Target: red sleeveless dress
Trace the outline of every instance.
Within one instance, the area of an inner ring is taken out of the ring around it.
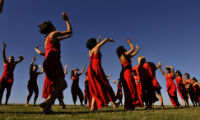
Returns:
[[[173,77],[171,73],[166,74],[165,76],[167,83],[167,91],[170,98],[171,102],[174,106],[176,108],[180,106],[180,105],[178,101],[177,95],[176,86],[173,80]]]
[[[95,99],[96,103],[95,107],[99,109],[106,105],[111,101],[115,102],[115,95],[113,90],[109,83],[105,74],[101,66],[101,57],[102,57],[101,53],[95,53],[97,54],[93,54],[90,58],[90,62],[87,72],[88,70],[88,76],[89,88],[90,96],[91,94],[89,105],[91,108],[91,97],[93,97]]]
[[[141,104],[138,97],[136,86],[132,73],[132,68],[131,61],[126,59],[123,63],[120,61],[122,65],[122,70],[120,74],[120,79],[122,82],[123,87],[124,91],[125,100],[124,107],[125,109],[134,108],[136,106],[140,106]]]
[[[63,77],[64,79],[64,76],[65,78],[63,69],[60,59],[60,43],[58,42],[51,41],[47,35],[46,40],[47,44],[46,42],[45,53],[45,59],[43,64],[45,75],[45,77],[43,89],[43,93],[42,97],[45,98],[49,97],[49,96],[54,89],[55,84],[54,80],[59,77]]]
[[[181,98],[181,99],[185,100],[183,99],[188,99],[187,93],[186,90],[185,85],[184,85],[181,77],[177,77],[175,78],[178,91]]]
[[[11,86],[12,86],[14,78],[14,77],[13,73],[16,65],[15,63],[5,63],[4,68],[4,70],[1,78],[0,81],[2,87]]]

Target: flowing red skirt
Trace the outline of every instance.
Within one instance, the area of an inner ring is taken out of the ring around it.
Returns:
[[[177,94],[176,87],[175,83],[171,83],[167,84],[167,91],[170,98],[170,100],[174,107],[176,107],[176,108],[180,106],[180,103],[179,105]]]
[[[124,91],[125,101],[124,105],[125,109],[130,108],[134,108],[136,106],[140,106],[141,103],[140,103],[137,92],[136,86],[132,73],[131,62],[127,60],[125,60],[122,64],[123,68],[122,66],[122,70],[120,74],[120,79],[121,79]]]
[[[113,90],[109,83],[101,66],[99,61],[95,62],[94,60],[93,63],[89,65],[88,70],[88,78],[89,86],[89,90],[91,97],[89,98],[93,97],[94,98],[96,103],[95,106],[97,109],[101,108],[109,103],[110,101],[115,102],[115,95]],[[90,98],[89,106],[91,107],[91,100]],[[93,55],[98,55],[96,54],[95,54]]]

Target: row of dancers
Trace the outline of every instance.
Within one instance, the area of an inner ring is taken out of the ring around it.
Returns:
[[[146,62],[145,57],[141,56],[138,59],[138,65],[132,68],[131,59],[140,52],[140,47],[136,44],[136,50],[130,39],[127,40],[130,47],[128,51],[124,46],[120,46],[116,49],[116,53],[122,66],[119,81],[112,81],[118,85],[116,96],[101,65],[101,59],[102,55],[100,50],[104,44],[111,42],[116,42],[111,38],[106,38],[101,40],[100,36],[98,39],[92,38],[87,41],[86,46],[88,48],[89,52],[90,63],[85,74],[85,87],[84,96],[78,84],[79,82],[79,76],[83,74],[86,67],[86,65],[79,74],[79,69],[75,69],[71,71],[71,78],[73,81],[71,89],[74,104],[76,104],[77,97],[78,95],[82,106],[84,98],[86,105],[89,99],[89,106],[90,110],[96,110],[108,105],[110,102],[115,109],[121,102],[122,105],[122,89],[123,87],[124,101],[124,110],[133,110],[137,107],[143,107],[145,102],[146,107],[152,110],[154,102],[158,101],[156,94],[158,95],[162,109],[164,108],[163,99],[161,93],[161,87],[156,78],[156,70],[159,69],[165,77],[167,82],[167,91],[171,101],[175,108],[178,108],[180,105],[178,101],[176,88],[177,89],[182,99],[185,106],[189,106],[188,99],[188,94],[194,106],[198,105],[200,100],[199,89],[200,85],[195,78],[191,79],[190,78],[188,73],[185,74],[185,80],[180,71],[174,72],[174,68],[166,65],[166,73],[162,69],[162,65],[160,62],[157,66],[151,62]],[[35,106],[38,95],[37,77],[44,72],[45,76],[42,96],[45,100],[40,105],[46,115],[53,112],[51,108],[57,98],[64,109],[65,108],[63,90],[67,88],[68,84],[65,80],[65,76],[67,73],[67,65],[64,72],[60,59],[61,57],[60,51],[61,41],[72,36],[73,33],[67,13],[63,12],[62,17],[66,24],[67,29],[64,31],[57,31],[54,25],[49,21],[44,22],[39,25],[40,33],[45,35],[44,48],[45,48],[44,52],[39,50],[39,46],[35,46],[35,51],[40,55],[44,57],[43,68],[40,66],[41,71],[37,72],[38,66],[34,64],[36,57],[33,58],[30,67],[30,79],[28,82],[28,88],[29,94],[27,98],[26,105],[28,105],[33,92],[35,93],[34,102]],[[7,91],[6,100],[5,104],[8,104],[8,101],[13,82],[13,73],[15,66],[23,60],[23,56],[19,56],[19,60],[15,61],[13,56],[6,58],[5,49],[7,44],[3,43],[3,49],[4,71],[0,81],[0,103],[2,100],[2,96],[6,87]],[[176,79],[177,87],[174,82],[173,79]],[[120,101],[117,103],[117,98]]]

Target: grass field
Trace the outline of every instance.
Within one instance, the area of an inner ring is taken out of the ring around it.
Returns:
[[[171,106],[166,106],[166,109],[162,110],[159,106],[156,106],[154,110],[147,110],[141,109],[139,108],[134,111],[124,111],[122,106],[118,107],[115,111],[112,107],[104,107],[101,111],[95,112],[93,112],[89,111],[88,107],[82,106],[77,106],[67,105],[67,109],[63,109],[59,106],[55,105],[52,109],[55,113],[51,115],[44,115],[40,109],[39,106],[35,107],[31,106],[26,107],[26,106],[18,104],[10,104],[12,105],[4,106],[5,105],[0,106],[0,120],[68,120],[66,119],[73,120],[89,120],[87,119],[94,120],[120,120],[120,119],[124,120],[128,119],[135,120],[200,120],[200,107],[196,107],[184,108],[175,109]]]

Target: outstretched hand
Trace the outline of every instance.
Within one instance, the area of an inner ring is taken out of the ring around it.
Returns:
[[[137,49],[141,49],[140,48],[137,44],[136,47]]]
[[[22,56],[17,57],[20,59],[18,60],[23,60],[25,58]]]
[[[115,42],[115,39],[114,41],[111,37],[109,40],[109,42]]]
[[[62,18],[66,21],[68,21],[68,16],[66,12],[63,12],[62,14]]]
[[[3,41],[2,43],[3,47],[7,47],[7,46]]]
[[[65,65],[65,69],[66,68],[69,66]]]
[[[130,43],[131,43],[131,41],[128,37],[127,39],[127,42]]]
[[[35,47],[35,49],[38,49],[39,47],[38,43]]]
[[[34,62],[36,60],[36,56],[34,56],[33,58]]]
[[[161,68],[162,65],[160,61],[159,62],[158,64]]]

